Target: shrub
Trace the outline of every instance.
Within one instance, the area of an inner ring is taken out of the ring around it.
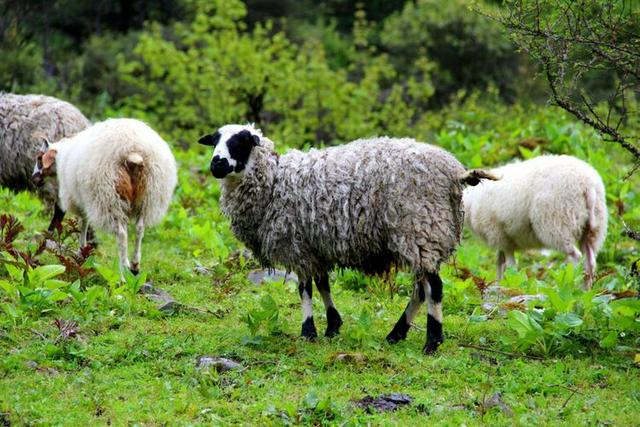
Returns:
[[[504,34],[499,24],[471,10],[471,6],[476,3],[470,0],[457,0],[445,2],[434,0],[418,0],[414,2],[407,2],[403,10],[387,19],[381,37],[382,49],[389,52],[398,71],[408,75],[420,75],[421,71],[417,64],[426,57],[438,66],[433,75],[436,91],[436,99],[442,105],[458,90],[484,89],[492,83],[498,87],[502,98],[510,101],[514,100],[516,85],[520,84],[518,68],[522,62],[514,46]],[[495,8],[486,4],[486,8]]]
[[[210,6],[202,6],[191,25],[177,24],[170,28],[153,25],[143,34],[134,50],[137,59],[130,61],[121,58],[120,66],[121,78],[133,94],[123,100],[119,113],[143,117],[166,132],[175,140],[190,142],[206,131],[228,122],[256,122],[268,131],[271,138],[291,146],[349,140],[378,133],[406,134],[415,112],[410,101],[432,95],[424,86],[409,82],[406,89],[394,83],[395,73],[387,57],[382,55],[350,64],[348,69],[334,70],[330,67],[321,42],[312,40],[299,47],[289,42],[283,33],[273,31],[270,22],[247,33],[241,20],[247,11],[240,1],[217,2]]]

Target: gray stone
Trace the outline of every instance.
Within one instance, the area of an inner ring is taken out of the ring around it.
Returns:
[[[281,270],[271,269],[252,270],[248,275],[248,279],[255,284],[260,284],[266,281],[278,282],[282,282],[286,280],[288,282],[298,283],[298,278],[296,274],[291,272],[287,273],[287,272]]]
[[[540,294],[536,294],[534,295],[521,295],[515,296],[509,299],[509,302],[512,303],[521,304],[525,304],[530,301],[543,301],[547,299],[546,295]]]
[[[198,358],[196,364],[196,368],[206,371],[210,369],[214,369],[218,372],[223,372],[240,369],[243,367],[240,363],[223,357],[206,356],[202,356]]]
[[[370,414],[374,408],[376,411],[395,411],[401,406],[410,404],[413,400],[413,398],[405,394],[393,393],[388,395],[381,395],[375,398],[370,396],[367,396],[355,402],[356,406],[360,407]]]
[[[149,299],[155,302],[163,304],[170,303],[175,301],[171,295],[167,292],[161,289],[154,286],[152,282],[146,282],[141,286],[140,291],[143,294]]]

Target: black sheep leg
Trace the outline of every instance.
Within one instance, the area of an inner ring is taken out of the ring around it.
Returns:
[[[391,332],[387,335],[386,340],[390,343],[395,343],[406,338],[409,329],[413,320],[422,304],[425,302],[425,295],[424,282],[420,276],[417,273],[414,284],[414,289],[409,302],[406,308],[400,318],[395,325]]]
[[[441,279],[437,273],[427,273],[428,286],[427,297],[428,306],[426,344],[423,349],[424,354],[430,354],[436,351],[439,346],[444,340],[442,329],[442,309],[443,287]]]
[[[313,319],[312,306],[312,279],[301,279],[298,286],[299,293],[301,300],[303,315],[303,319],[301,336],[309,340],[313,340],[317,337],[317,333]]]
[[[65,213],[65,212],[60,209],[57,204],[56,202],[54,205],[54,211],[52,219],[48,228],[48,230],[51,234],[54,230],[56,230],[60,233],[62,230],[62,220],[64,219]]]
[[[339,313],[335,307],[331,296],[329,283],[327,274],[324,273],[315,278],[316,286],[321,295],[326,309],[327,323],[327,328],[325,334],[328,337],[333,337],[339,334],[339,330],[343,322]]]

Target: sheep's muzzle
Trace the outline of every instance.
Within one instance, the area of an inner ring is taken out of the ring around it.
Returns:
[[[37,171],[32,174],[31,180],[33,184],[37,187],[42,187],[44,184],[44,177],[41,171]]]
[[[226,158],[222,158],[218,156],[214,156],[211,162],[210,169],[214,178],[221,179],[225,177],[234,170],[232,166],[231,166]]]

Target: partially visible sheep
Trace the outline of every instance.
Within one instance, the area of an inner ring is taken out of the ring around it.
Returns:
[[[175,160],[168,145],[159,135],[143,122],[131,119],[111,119],[96,124],[72,137],[51,145],[39,159],[34,176],[57,174],[59,189],[59,202],[62,209],[81,216],[83,223],[83,232],[80,239],[81,248],[86,244],[86,234],[88,225],[116,234],[118,244],[121,273],[126,267],[138,274],[141,255],[141,243],[145,227],[159,222],[166,212],[177,180]],[[127,225],[131,219],[136,223],[136,240],[132,265],[127,254]]]
[[[222,182],[221,208],[229,218],[235,235],[247,245],[261,263],[269,267],[279,263],[298,274],[303,313],[302,336],[311,340],[317,336],[312,314],[312,280],[316,283],[325,305],[328,324],[325,336],[338,335],[342,320],[331,298],[328,273],[335,266],[357,268],[369,273],[386,272],[392,264],[411,267],[415,275],[414,291],[408,306],[387,338],[390,343],[404,339],[421,304],[428,298],[427,336],[424,353],[434,352],[442,342],[442,282],[438,274],[439,267],[453,252],[459,240],[463,224],[461,201],[463,184],[487,176],[483,171],[468,171],[449,153],[439,148],[410,139],[377,138],[356,141],[345,145],[306,152],[294,150],[280,157],[273,152],[273,143],[252,126],[228,125],[198,140],[201,144],[215,146],[211,166],[211,173]]]
[[[33,166],[39,151],[45,141],[55,142],[63,138],[71,136],[91,125],[85,116],[74,106],[56,98],[40,95],[18,95],[6,93],[0,93],[0,186],[6,187],[16,191],[36,189],[30,178],[33,171]],[[57,205],[57,190],[54,183],[50,183],[38,189],[39,194],[45,204],[54,208],[54,214],[48,230],[51,231],[61,222],[64,215]]]
[[[497,278],[502,279],[506,266],[515,264],[514,251],[538,248],[554,249],[565,253],[572,262],[577,263],[584,254],[585,288],[590,289],[595,276],[596,256],[606,238],[607,224],[607,212],[604,187],[601,177],[590,165],[574,157],[563,155],[547,155],[524,161],[510,164],[490,171],[501,177],[500,181],[483,183],[473,188],[467,188],[464,192],[465,223],[491,247],[497,250]]]

